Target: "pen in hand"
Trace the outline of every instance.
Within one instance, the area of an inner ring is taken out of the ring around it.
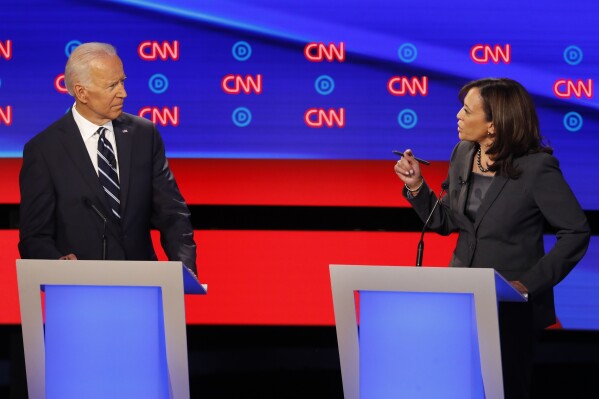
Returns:
[[[426,165],[430,165],[430,162],[416,157],[414,157],[415,160],[422,164]],[[404,153],[396,150],[393,150],[392,152],[397,155],[403,157],[404,157]]]

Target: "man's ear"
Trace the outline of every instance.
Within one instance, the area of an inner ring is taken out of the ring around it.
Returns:
[[[74,96],[78,102],[80,102],[84,104],[87,103],[87,90],[83,85],[79,84],[75,84],[74,87]]]

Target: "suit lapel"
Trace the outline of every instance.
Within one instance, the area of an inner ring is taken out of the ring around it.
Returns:
[[[469,184],[463,184],[460,179],[466,182],[470,182],[471,178],[472,168],[472,164],[476,150],[476,146],[473,145],[468,151],[463,158],[466,162],[456,168],[458,173],[456,177],[459,182],[459,193],[457,201],[457,206],[456,208],[461,215],[464,215],[465,207],[468,195],[468,190]]]
[[[474,143],[470,148],[466,150],[465,155],[457,154],[457,160],[464,159],[464,163],[456,164],[455,170],[455,174],[452,178],[459,182],[460,178],[465,181],[471,182],[470,184],[458,184],[459,188],[455,209],[457,214],[467,226],[471,226],[475,229],[477,229],[485,215],[491,206],[503,189],[508,180],[506,177],[496,174],[477,212],[477,216],[473,226],[468,217],[465,216],[465,208],[470,185],[471,184],[472,166],[477,147]]]
[[[95,197],[95,202],[101,204],[105,209],[109,209],[104,193],[99,183],[98,177],[90,158],[78,128],[70,112],[63,119],[65,123],[61,126],[60,130],[59,139],[64,148],[67,155],[71,160],[75,167],[81,174],[84,180]]]
[[[122,116],[113,121],[113,127],[115,135],[115,139],[117,146],[117,150],[119,167],[119,171],[121,210],[121,215],[122,219],[125,219],[127,214],[126,210],[130,179],[132,152],[132,127],[124,123]]]
[[[499,175],[495,175],[491,184],[485,195],[483,200],[476,214],[476,218],[474,226],[476,230],[477,229],[485,215],[491,206],[503,189],[509,178]]]

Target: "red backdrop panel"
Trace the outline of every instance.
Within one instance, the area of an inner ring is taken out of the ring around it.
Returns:
[[[196,239],[198,246],[198,268],[201,281],[209,285],[208,296],[187,296],[186,301],[188,323],[197,324],[317,325],[334,325],[328,264],[393,265],[414,265],[418,233],[350,232],[274,231],[203,231],[196,231]],[[0,299],[3,305],[0,309],[0,323],[20,323],[15,263],[17,253],[18,231],[4,229],[0,234]],[[431,234],[426,236],[425,265],[447,265],[456,240],[456,236],[444,237]],[[159,257],[164,260],[164,255],[160,250]],[[153,237],[158,244],[158,233]]]
[[[20,323],[20,314],[18,298],[18,291],[16,275],[16,266],[15,259],[19,259],[18,247],[17,249],[18,239],[18,231],[14,230],[0,230],[0,302],[3,306],[0,306],[0,323],[5,324],[9,324]]]
[[[410,205],[400,196],[402,184],[393,171],[394,161],[354,161],[292,160],[242,160],[220,159],[170,159],[170,164],[183,195],[189,204],[260,205],[288,205],[406,207]],[[10,159],[0,159],[0,178],[3,183],[3,188],[0,192],[0,203],[19,203],[18,175],[22,161],[19,157]],[[423,166],[423,173],[431,187],[439,192],[441,181],[446,177],[448,162],[435,162],[430,166]]]
[[[209,285],[208,294],[204,297],[187,297],[188,323],[229,324],[320,325],[334,325],[332,298],[329,275],[329,264],[388,265],[413,265],[419,233],[260,231],[200,231],[197,236],[198,250],[198,264],[200,280]],[[426,240],[427,250],[424,257],[426,265],[448,265],[456,238],[431,235]]]

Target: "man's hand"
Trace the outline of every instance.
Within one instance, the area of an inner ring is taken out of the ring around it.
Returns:
[[[519,281],[510,281],[510,284],[515,288],[522,294],[528,294],[528,289]]]
[[[77,256],[71,253],[66,255],[65,255],[59,258],[59,260],[77,260]]]

